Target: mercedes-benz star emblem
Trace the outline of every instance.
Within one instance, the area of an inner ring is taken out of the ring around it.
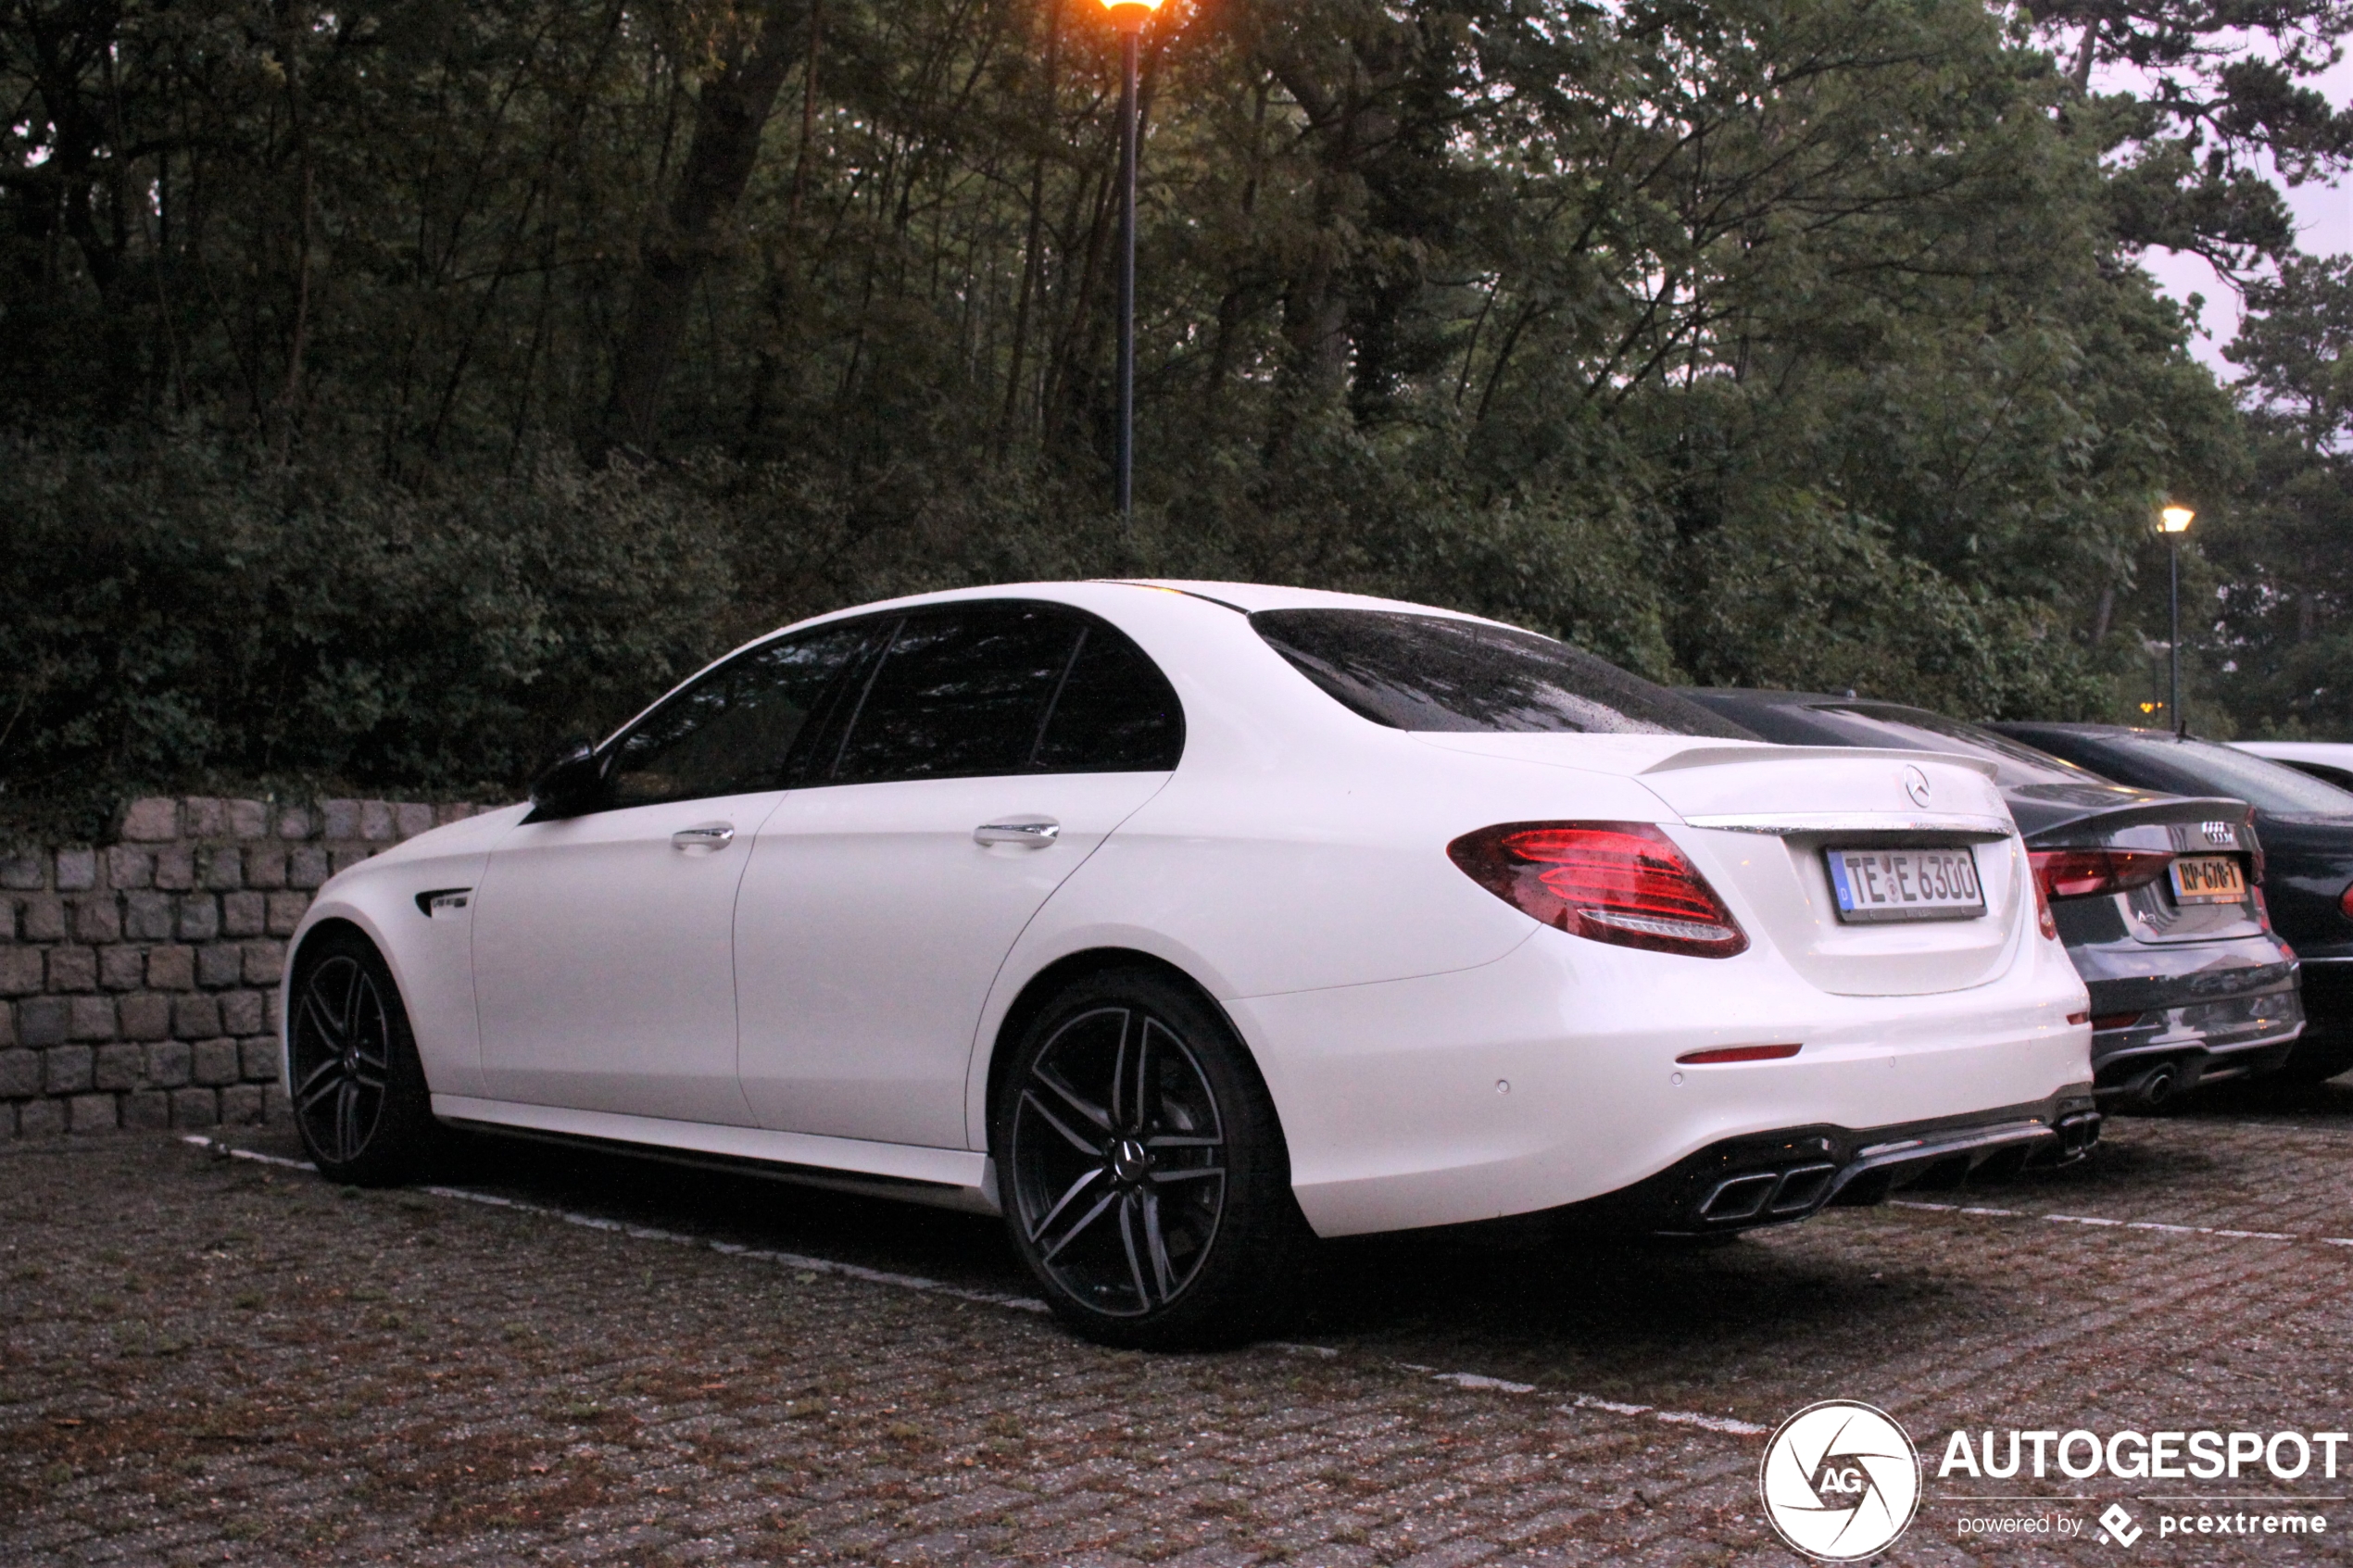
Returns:
[[[1901,777],[1906,792],[1916,806],[1925,808],[1930,804],[1931,789],[1930,780],[1923,771],[1917,766],[1907,764],[1902,769]]]

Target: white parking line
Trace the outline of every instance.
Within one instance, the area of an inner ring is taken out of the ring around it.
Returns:
[[[2302,1234],[2208,1227],[2090,1216],[2034,1212],[1999,1208],[1890,1199],[1890,1208],[1983,1217],[2040,1220],[2047,1223],[2240,1239],[2301,1242],[2353,1248],[2353,1237],[2334,1237]]]
[[[915,1275],[888,1272],[807,1255],[748,1247],[450,1186],[429,1185],[415,1189],[440,1198],[545,1217],[581,1227],[674,1245],[683,1245],[799,1270],[1033,1313],[1051,1312],[1047,1304],[1038,1298],[969,1289]],[[1639,1417],[1733,1436],[1763,1436],[1771,1428],[1726,1417],[1608,1400],[1579,1394],[1557,1408],[1564,1411],[1590,1410],[1632,1418]],[[1472,1373],[1445,1371],[1416,1363],[1395,1361],[1389,1367],[1468,1390],[1516,1397],[1540,1393],[1538,1386]],[[206,1148],[219,1157],[315,1173],[312,1162],[237,1148],[204,1135],[185,1135],[182,1141]],[[1342,1353],[1335,1348],[1291,1342],[1266,1342],[1262,1349],[1333,1361]]]
[[[706,1238],[575,1211],[563,1210],[484,1193],[441,1185],[427,1185],[415,1189],[436,1197],[557,1219],[568,1224],[624,1235],[630,1237],[694,1247],[807,1272],[835,1275],[1040,1314],[1051,1310],[1038,1298],[968,1289],[918,1276],[874,1270],[840,1261]],[[316,1172],[313,1163],[236,1148],[200,1135],[189,1135],[182,1141],[209,1148],[215,1154],[274,1166]]]

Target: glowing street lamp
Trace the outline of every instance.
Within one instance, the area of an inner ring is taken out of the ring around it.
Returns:
[[[1120,115],[1121,211],[1118,249],[1116,501],[1123,521],[1132,513],[1136,186],[1138,156],[1138,74],[1139,32],[1163,0],[1103,0],[1111,19],[1122,33],[1123,78]]]
[[[2185,735],[2186,728],[2179,700],[2179,583],[2178,544],[2180,536],[2187,532],[2196,514],[2191,508],[2171,503],[2160,510],[2160,530],[2168,539],[2171,573],[2171,635],[2169,643],[2169,709],[2178,736]]]

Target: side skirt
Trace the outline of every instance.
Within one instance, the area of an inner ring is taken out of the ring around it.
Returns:
[[[434,1094],[431,1106],[436,1118],[453,1125],[622,1153],[988,1215],[999,1214],[991,1161],[980,1152],[876,1142]]]

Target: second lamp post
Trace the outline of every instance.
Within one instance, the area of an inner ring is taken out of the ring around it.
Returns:
[[[1120,115],[1120,175],[1121,199],[1117,270],[1117,364],[1116,504],[1123,521],[1132,513],[1134,373],[1135,256],[1137,169],[1139,134],[1138,95],[1139,33],[1162,0],[1103,0],[1122,36],[1123,72]]]
[[[2180,535],[2187,531],[2196,516],[2194,509],[2176,504],[2164,507],[2160,513],[2160,528],[2168,539],[2171,573],[2171,621],[2169,648],[2169,716],[2178,736],[2186,734],[2186,727],[2180,706],[2179,664],[2179,578],[2178,544]]]

